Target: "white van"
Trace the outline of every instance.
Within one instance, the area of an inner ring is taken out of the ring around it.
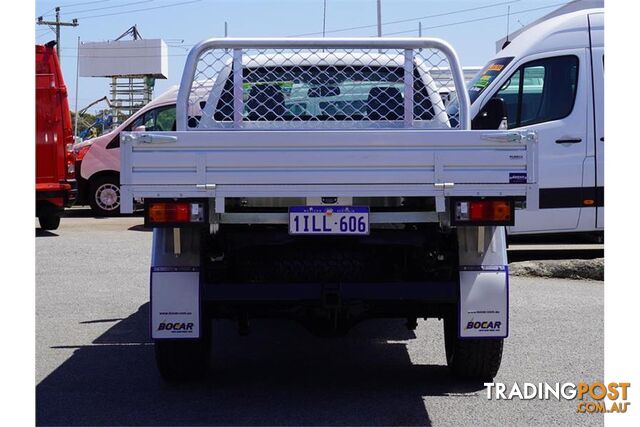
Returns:
[[[517,210],[515,225],[507,230],[511,234],[586,232],[601,236],[604,229],[604,113],[604,14],[603,9],[588,9],[555,17],[534,26],[522,33],[496,55],[468,84],[474,129],[499,128],[505,109],[508,129],[524,127],[537,132],[539,140],[539,163],[537,167],[539,187],[539,210]],[[526,177],[514,175],[513,180],[526,180]]]
[[[75,149],[78,159],[76,163],[76,171],[79,189],[79,196],[77,204],[89,204],[96,215],[105,216],[118,214],[120,209],[120,156],[119,152],[121,132],[134,130],[163,131],[175,130],[175,108],[178,86],[172,87],[145,106],[112,131],[76,145]]]

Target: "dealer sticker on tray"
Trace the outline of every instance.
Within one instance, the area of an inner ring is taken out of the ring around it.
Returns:
[[[356,206],[298,206],[289,208],[289,234],[336,235],[365,235],[369,234],[369,208]]]

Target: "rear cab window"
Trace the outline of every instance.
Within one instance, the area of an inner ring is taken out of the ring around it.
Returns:
[[[295,66],[251,68],[244,69],[243,98],[244,104],[243,119],[250,121],[340,121],[379,120],[402,120],[404,115],[404,71],[402,67],[382,66],[376,67],[354,66],[345,67],[315,65],[311,66]],[[419,120],[433,120],[435,113],[428,92],[418,71],[414,68],[414,119]],[[214,119],[221,122],[233,120],[233,73],[225,83],[214,114]]]

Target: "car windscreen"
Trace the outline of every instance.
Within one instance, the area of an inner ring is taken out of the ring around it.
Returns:
[[[501,58],[492,59],[467,85],[471,105],[473,103],[506,67],[513,59],[513,57],[505,57]]]
[[[467,83],[467,90],[469,94],[470,104],[473,104],[474,102],[479,96],[504,69],[513,59],[513,57],[504,57],[491,60],[474,78]],[[457,97],[446,106],[447,113],[451,119],[451,126],[455,127],[458,125],[457,120],[459,109]]]

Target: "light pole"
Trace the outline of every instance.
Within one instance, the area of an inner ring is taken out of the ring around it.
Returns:
[[[382,36],[382,32],[381,13],[381,0],[377,0],[377,36],[380,37]]]
[[[325,37],[326,29],[326,14],[327,4],[327,0],[323,0],[323,20],[322,35],[323,39]]]
[[[80,38],[78,35],[77,41],[77,45],[76,70],[75,93],[75,102],[74,125],[74,136],[78,136],[78,99],[79,77],[79,56],[80,42]]]

